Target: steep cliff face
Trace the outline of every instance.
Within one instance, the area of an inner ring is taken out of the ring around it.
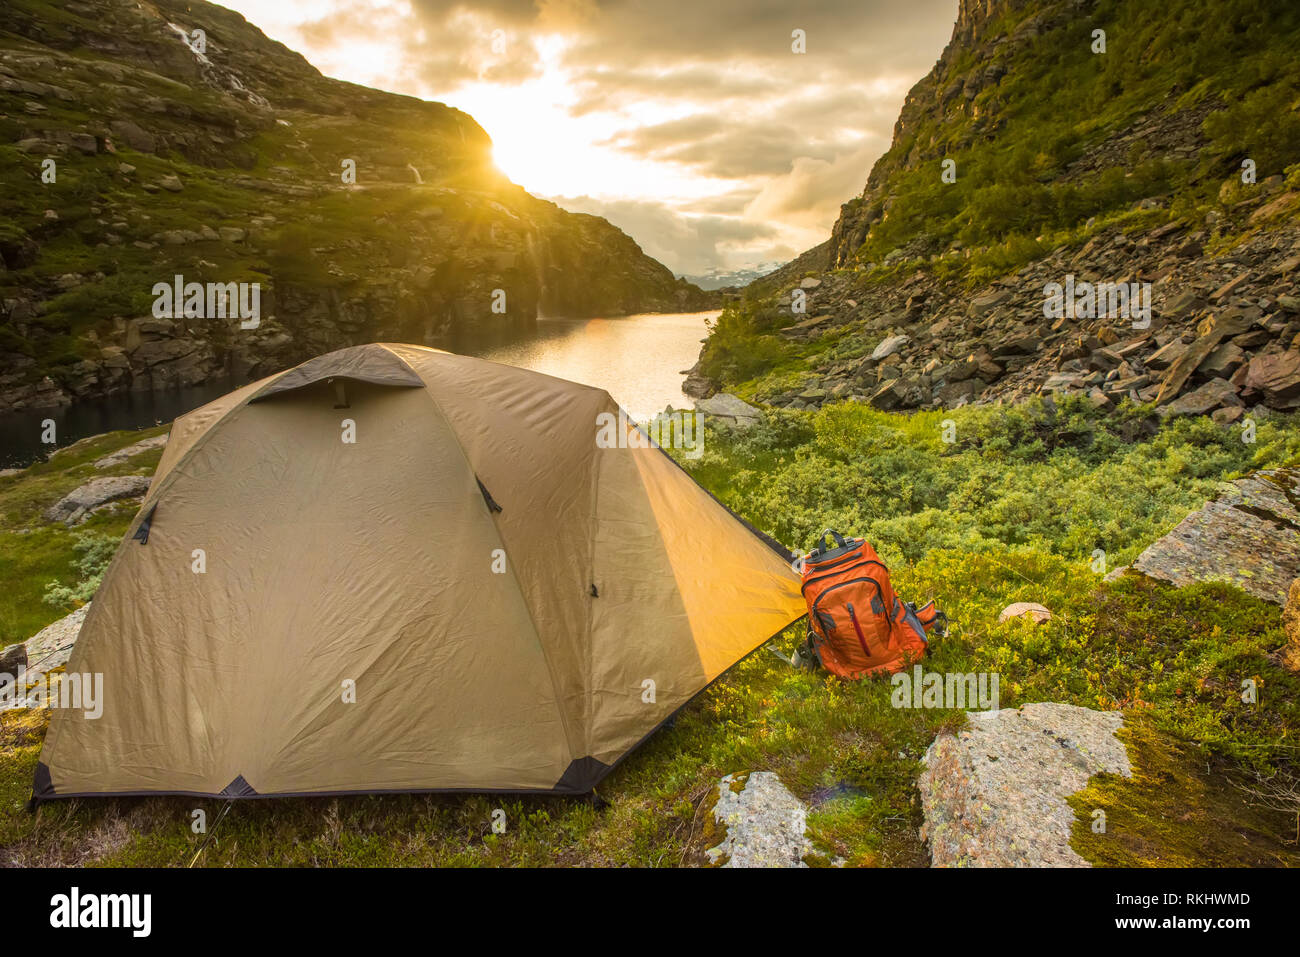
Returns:
[[[743,300],[728,306],[703,352],[697,372],[714,384],[775,405],[804,407],[849,397],[889,409],[950,407],[973,401],[1012,401],[1041,393],[1086,395],[1093,404],[1154,403],[1162,413],[1213,413],[1224,424],[1241,422],[1257,407],[1283,411],[1300,407],[1300,300],[1293,289],[1300,262],[1300,79],[1294,51],[1300,40],[1300,8],[1287,0],[1172,0],[1156,5],[1134,0],[962,0],[951,40],[931,72],[911,89],[896,124],[891,148],[873,166],[862,194],[844,205],[829,242],[747,288]],[[1052,311],[1051,289],[1071,289],[1071,304]]]
[[[1126,0],[962,0],[951,39],[931,72],[910,90],[895,126],[891,147],[873,167],[862,194],[845,205],[833,230],[831,266],[879,263],[887,257],[921,256],[1055,234],[1143,200],[1190,203],[1211,198],[1224,180],[1249,154],[1264,178],[1294,161],[1300,121],[1295,102],[1297,71],[1284,37],[1295,37],[1300,24],[1297,8],[1284,0],[1238,1],[1211,5],[1185,0],[1155,6]],[[942,180],[943,163],[950,163],[950,179]]]
[[[176,0],[7,0],[0,34],[0,411],[116,391],[191,384],[224,372],[258,374],[352,342],[383,339],[434,343],[465,328],[527,326],[538,314],[599,315],[708,308],[715,300],[646,256],[629,237],[600,218],[568,213],[509,183],[491,164],[489,135],[467,114],[447,106],[334,81],[231,11],[211,4]],[[154,316],[155,283],[258,283],[261,316],[256,325],[202,315]]]
[[[1041,5],[1055,8],[1023,21],[1013,34],[998,34],[995,19],[1005,21],[1033,4],[1033,0],[961,0],[952,36],[932,71],[909,91],[894,127],[891,150],[874,165],[860,198],[844,205],[832,232],[827,265],[840,266],[853,262],[873,225],[887,219],[896,201],[890,184],[903,170],[915,170],[924,162],[938,163],[951,143],[970,146],[978,134],[989,130],[989,113],[1002,105],[995,96],[980,97],[981,92],[998,84],[1008,71],[1008,61],[1015,57],[1018,49],[1050,27],[1063,25],[1070,16],[1084,13],[1093,0],[1068,0],[1064,3]],[[956,116],[981,121],[971,124],[969,136],[945,142],[944,126],[954,126]]]

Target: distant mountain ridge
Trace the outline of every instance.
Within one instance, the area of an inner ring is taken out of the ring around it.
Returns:
[[[742,286],[771,273],[780,266],[775,263],[765,263],[736,269],[726,269],[716,268],[700,274],[687,274],[680,277],[706,290],[716,290]]]
[[[326,78],[300,56],[222,6],[177,0],[7,0],[0,32],[0,411],[116,392],[193,384],[221,374],[261,374],[346,344],[382,339],[439,344],[447,334],[471,328],[526,327],[539,313],[584,316],[704,309],[719,301],[645,255],[631,238],[599,217],[569,213],[510,184],[491,164],[491,141],[474,119],[454,108]],[[178,275],[188,282],[260,284],[261,320],[252,330],[222,319],[154,316],[152,286]]]

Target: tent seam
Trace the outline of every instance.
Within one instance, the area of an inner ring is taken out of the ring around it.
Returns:
[[[510,579],[528,616],[536,642],[546,666],[546,670],[558,716],[565,734],[566,746],[573,752],[573,736],[564,704],[557,685],[555,670],[545,643],[533,615],[533,611],[510,562]],[[428,384],[424,383],[423,391],[450,432],[471,475],[478,481],[477,472],[462,444],[458,433]],[[490,510],[481,496],[477,496],[482,515],[486,517],[501,547],[505,551],[505,543]],[[423,381],[418,372],[402,357],[394,352],[389,344],[381,344],[381,348],[386,349]],[[570,753],[570,762],[583,756]]]
[[[579,757],[592,756],[594,736],[594,620],[596,596],[589,591],[585,595],[587,610],[584,640],[587,665],[585,675],[585,720],[584,725],[586,754]],[[587,563],[588,578],[595,590],[595,556],[596,538],[599,526],[599,502],[604,466],[604,458],[597,454],[598,446],[593,442],[591,459],[593,463],[592,476],[591,509],[589,520],[589,529]],[[617,405],[609,394],[604,392],[608,401]]]

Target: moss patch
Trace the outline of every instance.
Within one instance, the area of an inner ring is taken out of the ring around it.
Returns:
[[[1082,856],[1097,866],[1140,867],[1300,867],[1300,853],[1294,839],[1295,817],[1254,806],[1242,788],[1250,779],[1231,761],[1211,751],[1160,733],[1151,721],[1130,717],[1120,735],[1128,747],[1134,773],[1131,779],[1113,775],[1099,775],[1068,801],[1077,814],[1070,845]],[[1105,811],[1105,834],[1092,832],[1093,811]]]

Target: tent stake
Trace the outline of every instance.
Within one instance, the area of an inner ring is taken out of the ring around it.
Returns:
[[[208,833],[204,841],[187,866],[187,868],[192,868],[214,837],[222,821],[233,805],[234,800],[228,800],[213,825],[212,829]]]

